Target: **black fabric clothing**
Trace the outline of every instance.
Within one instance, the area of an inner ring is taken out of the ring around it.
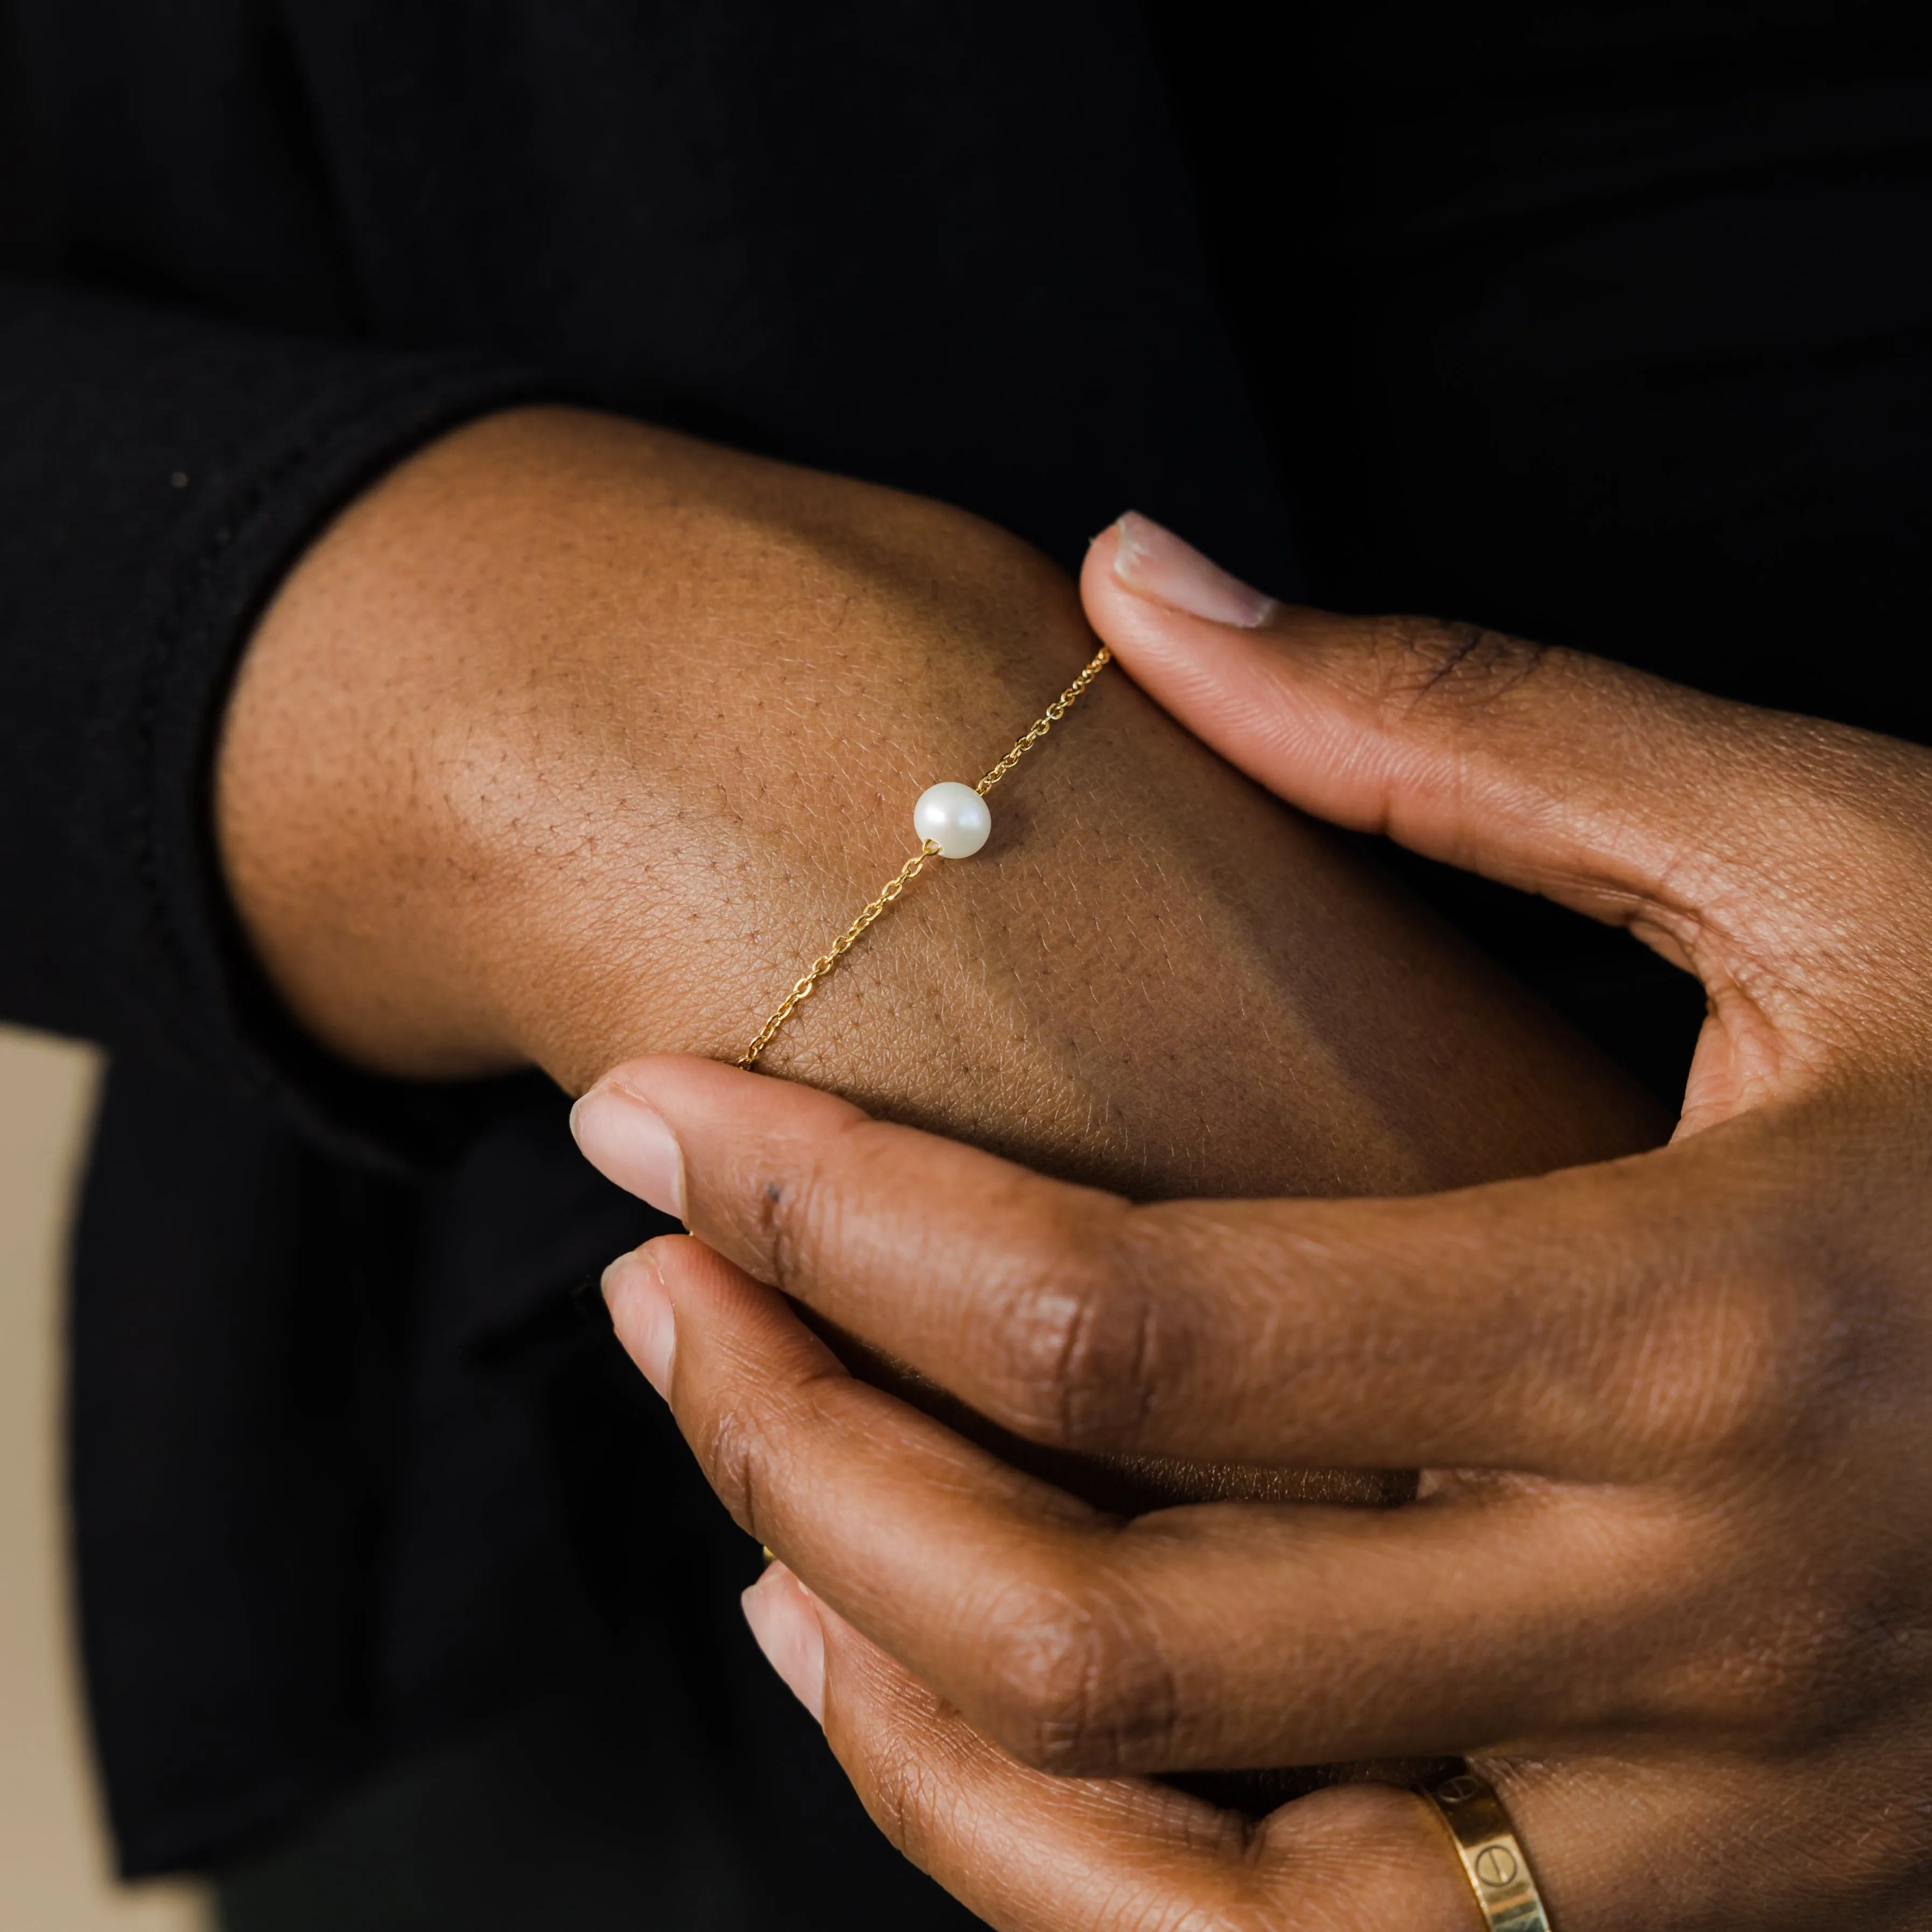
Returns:
[[[560,1294],[652,1223],[582,1168],[556,1096],[526,1084],[438,1094],[356,1079],[307,1051],[278,1018],[228,926],[208,832],[206,776],[222,690],[250,622],[292,554],[381,463],[462,416],[528,394],[562,393],[971,506],[1067,557],[1126,500],[1220,535],[1244,568],[1292,580],[1270,458],[1190,236],[1187,190],[1147,40],[1097,4],[931,8],[412,4],[344,0],[18,0],[14,8],[16,272],[0,307],[0,588],[8,684],[0,877],[15,916],[0,962],[0,1010],[106,1041],[116,1054],[76,1256],[71,1456],[86,1666],[117,1842],[130,1873],[222,1858],[386,1756],[442,1735],[655,1598],[686,1457],[645,1445],[571,1458],[571,1436],[628,1426],[571,1400],[599,1342],[556,1310]],[[773,1803],[796,1900],[898,1900],[898,1878],[830,1871],[796,1780]],[[1178,272],[1150,284],[1132,255],[1150,229]],[[743,1744],[743,1802],[779,1756]]]
[[[1312,591],[1336,607],[1447,612],[1617,658],[1721,693],[1922,738],[1932,712],[1884,638],[1923,621],[1931,536],[1925,454],[1932,366],[1932,20],[1894,8],[1789,0],[1714,8],[1525,4],[1453,10],[1372,0],[1344,8],[1280,10],[1265,29],[1204,28],[1196,10],[1174,9],[1162,48],[1180,78],[1222,286],[1288,470]],[[1861,647],[1832,648],[1853,626]]]
[[[675,1658],[647,1652],[600,1657],[595,1678],[573,1667],[567,1682],[448,1742],[386,1767],[295,1834],[248,1857],[221,1875],[217,1895],[219,1932],[760,1932],[786,1918],[747,1842],[755,1819],[734,1800],[732,1768],[721,1765],[705,1708],[682,1693]]]
[[[1250,12],[1211,5],[1157,7],[1157,39],[1195,170],[1217,285],[1282,466],[1310,597],[1330,608],[1450,614],[1622,660],[1726,695],[1831,717],[1924,742],[1932,737],[1932,705],[1906,640],[1923,632],[1932,580],[1932,16],[1887,5],[1772,0],[1718,8],[1526,0],[1448,10],[1402,0]],[[1704,1011],[1700,989],[1624,940],[1534,901],[1384,851],[1390,863],[1673,1100]]]
[[[576,1160],[557,1096],[532,1082],[422,1090],[356,1077],[310,1050],[280,1016],[232,928],[210,838],[207,775],[224,690],[251,622],[291,558],[364,480],[449,424],[524,397],[565,395],[962,503],[1075,561],[1087,535],[1131,502],[1283,595],[1451,611],[1644,663],[1720,689],[1928,736],[1903,642],[1923,632],[1932,488],[1932,46],[1894,8],[1104,8],[1094,0],[663,3],[663,0],[5,0],[0,45],[0,1014],[105,1041],[114,1057],[76,1252],[71,1457],[87,1678],[118,1847],[130,1873],[222,1860],[307,1815],[350,1781],[518,1698],[585,1646],[662,1627],[716,1666],[721,1776],[771,1828],[798,1924],[950,1910],[862,1842],[851,1801],[742,1638],[730,1598],[751,1563],[571,1287],[653,1224]],[[1679,985],[1623,949],[1468,887],[1428,882],[1634,1058],[1678,1048]]]

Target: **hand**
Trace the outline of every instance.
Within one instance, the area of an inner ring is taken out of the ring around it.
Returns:
[[[784,991],[912,850],[911,802],[934,779],[983,770],[1094,650],[1071,581],[1024,545],[953,509],[578,410],[509,412],[453,433],[380,482],[300,560],[253,640],[226,724],[218,799],[223,849],[242,920],[286,1002],[314,1034],[348,1059],[393,1075],[448,1077],[536,1063],[574,1092],[626,1056],[675,1048],[735,1058]],[[997,794],[994,841],[980,857],[925,877],[782,1034],[766,1063],[895,1114],[1137,1193],[1412,1189],[1540,1168],[1644,1142],[1653,1123],[1629,1084],[1317,828],[1280,809],[1111,671]]]
[[[1087,609],[1139,682],[1233,760],[1298,804],[1630,927],[1702,980],[1711,1004],[1674,1144],[1662,1151],[1425,1199],[1126,1203],[862,1114],[830,1096],[686,1060],[622,1067],[580,1108],[580,1138],[608,1173],[682,1214],[693,1229],[619,1263],[608,1291],[620,1333],[742,1523],[784,1559],[750,1598],[754,1620],[881,1822],[974,1910],[1012,1932],[1221,1924],[1453,1931],[1474,1923],[1471,1898],[1420,1800],[1384,1786],[1324,1792],[1249,1828],[1139,1775],[1198,1768],[1467,1752],[1502,1789],[1561,1932],[1921,1927],[1932,1921],[1932,1500],[1918,1483],[1932,1442],[1932,754],[1872,735],[1706,698],[1610,664],[1464,628],[1256,609],[1144,526],[1096,546]],[[1388,1513],[1207,1505],[1112,1519],[1011,1469],[842,1370],[792,1306],[884,1346],[1022,1436],[1091,1450],[1429,1470],[1420,1501]]]

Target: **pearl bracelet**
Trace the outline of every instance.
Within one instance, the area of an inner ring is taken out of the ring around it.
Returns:
[[[832,971],[856,941],[894,904],[932,858],[964,859],[978,854],[990,836],[992,819],[986,796],[1057,723],[1111,660],[1111,651],[1103,645],[1079,674],[975,785],[952,780],[933,784],[921,794],[914,808],[914,827],[920,840],[920,848],[790,988],[736,1064],[742,1069],[752,1070],[794,1012]]]

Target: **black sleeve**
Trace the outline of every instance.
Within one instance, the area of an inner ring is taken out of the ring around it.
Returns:
[[[224,697],[252,623],[290,562],[357,489],[406,452],[464,419],[547,392],[529,372],[460,356],[418,354],[241,327],[198,314],[100,296],[67,284],[0,277],[0,1016],[192,1069],[227,1090],[272,1103],[340,1148],[386,1158],[413,1156],[459,1130],[474,1097],[359,1078],[309,1046],[278,1011],[242,944],[225,896],[213,839],[208,777]]]

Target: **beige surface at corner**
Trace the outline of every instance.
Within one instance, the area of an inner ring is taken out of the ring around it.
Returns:
[[[0,1026],[0,1932],[200,1932],[208,1922],[197,1893],[185,1886],[117,1887],[112,1881],[80,1724],[66,1606],[58,1452],[58,1276],[74,1177],[96,1078],[97,1058],[85,1049]]]

